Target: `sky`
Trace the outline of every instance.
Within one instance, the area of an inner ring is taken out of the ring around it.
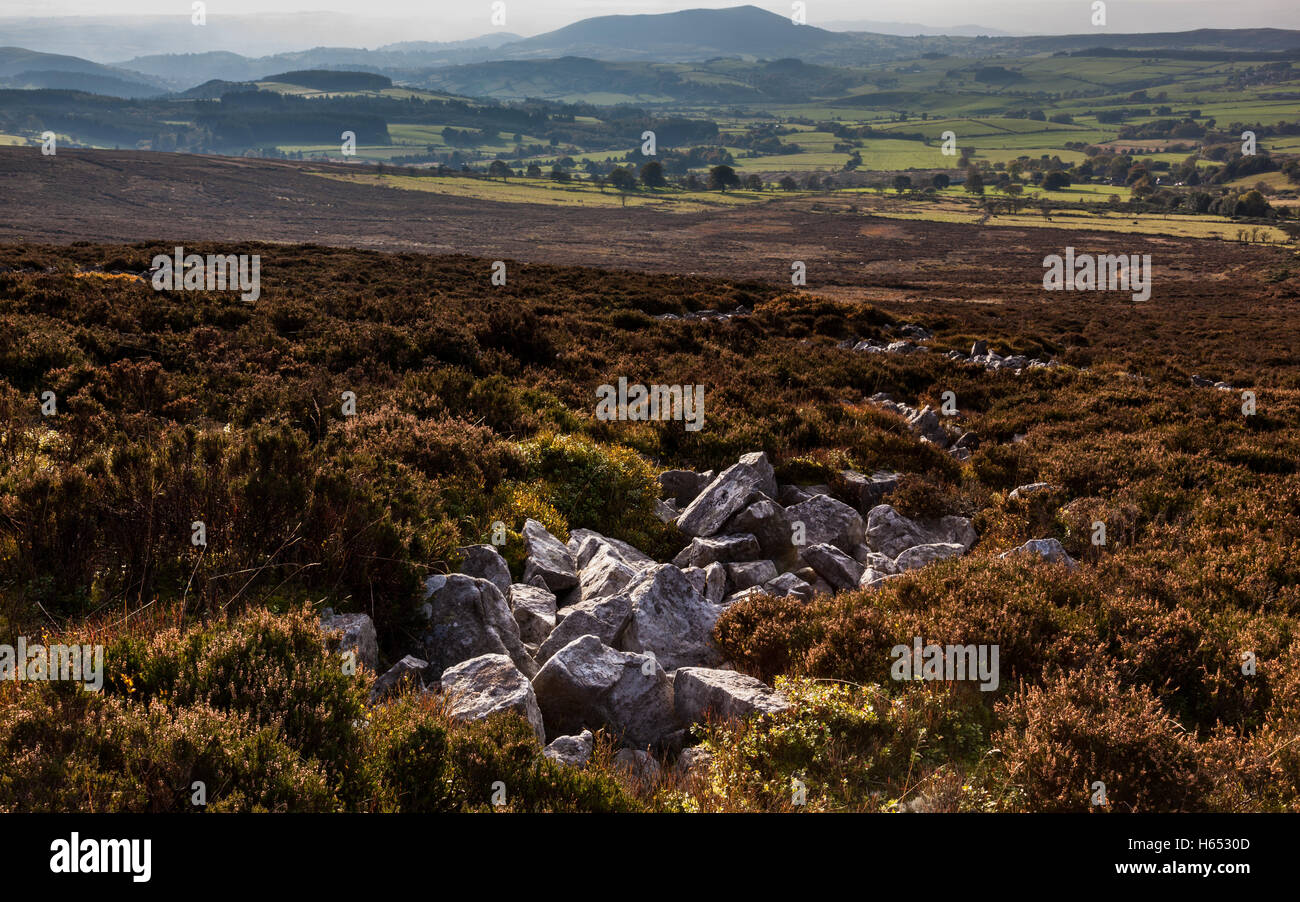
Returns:
[[[852,21],[903,22],[932,26],[974,24],[1013,33],[1049,34],[1089,31],[1092,0],[912,0],[888,2],[881,0],[804,0],[809,24],[834,23],[839,27]],[[491,24],[492,0],[206,0],[209,20],[222,15],[331,11],[371,19],[391,19],[392,40],[452,40],[473,37],[498,29]],[[1110,31],[1173,31],[1204,27],[1300,27],[1300,0],[1107,0]],[[626,13],[656,13],[690,8],[746,5],[744,0],[499,0],[505,3],[506,31],[524,35],[538,34],[592,16]],[[0,16],[104,15],[140,15],[190,16],[191,0],[0,0]],[[753,5],[788,15],[792,4],[783,0],[756,0]]]

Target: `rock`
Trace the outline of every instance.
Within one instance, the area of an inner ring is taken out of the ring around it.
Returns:
[[[429,663],[429,677],[436,680],[448,667],[485,654],[507,654],[524,675],[530,677],[537,672],[537,666],[524,647],[519,632],[519,627],[501,591],[490,581],[462,574],[434,575],[425,582],[428,621],[421,636],[424,657]]]
[[[631,600],[631,617],[617,643],[618,648],[630,652],[653,653],[665,669],[674,670],[682,666],[708,666],[720,662],[721,655],[712,639],[712,631],[721,610],[697,594],[691,584],[676,566],[664,564],[643,572],[626,591]]]
[[[582,568],[579,575],[582,601],[606,597],[619,593],[637,576],[638,571],[624,562],[611,546],[605,545],[600,548]]]
[[[815,495],[805,501],[785,509],[793,531],[797,523],[804,523],[804,545],[831,544],[846,552],[865,541],[867,529],[861,514],[849,505],[825,495]]]
[[[902,552],[894,562],[898,572],[903,572],[921,567],[932,562],[962,555],[966,549],[961,544],[953,543],[931,543],[912,547]]]
[[[679,510],[671,504],[660,499],[655,499],[655,513],[658,519],[665,524],[673,522],[680,514]]]
[[[677,522],[678,528],[685,534],[695,536],[708,536],[716,534],[731,516],[744,507],[753,493],[757,491],[770,496],[776,494],[776,485],[772,467],[762,452],[743,455],[738,463],[725,470],[716,478],[685,508]]]
[[[1064,563],[1068,568],[1073,568],[1076,564],[1057,539],[1053,538],[1046,539],[1033,539],[1010,551],[1000,554],[999,558],[1028,555],[1036,555],[1049,562],[1056,563]]]
[[[631,599],[624,593],[611,596],[585,600],[567,609],[565,616],[541,644],[536,656],[539,663],[544,663],[557,651],[575,639],[585,635],[594,635],[607,645],[614,646],[628,622],[632,611]]]
[[[712,480],[714,475],[712,470],[701,473],[688,470],[669,470],[660,474],[658,478],[665,498],[675,500],[677,506],[682,507],[689,505]]]
[[[761,560],[737,563],[729,563],[725,565],[729,584],[737,591],[759,585],[775,578],[779,572],[773,561]]]
[[[878,471],[870,476],[851,470],[845,470],[840,472],[840,480],[843,487],[843,500],[862,512],[867,512],[887,494],[896,490],[902,478],[901,474],[883,471]]]
[[[353,652],[357,664],[371,673],[375,673],[378,668],[378,652],[376,632],[372,620],[368,615],[360,613],[331,614],[321,621],[322,632],[341,632],[338,648],[339,653]]]
[[[704,571],[705,575],[705,584],[703,594],[704,599],[711,604],[720,604],[726,595],[727,581],[727,575],[725,565],[715,562],[707,566]]]
[[[858,587],[862,589],[873,589],[877,588],[888,579],[897,575],[897,572],[885,572],[872,567],[866,567],[859,581]]]
[[[674,768],[680,776],[689,779],[697,775],[701,775],[707,772],[712,763],[713,757],[712,753],[702,746],[694,746],[681,751]]]
[[[977,358],[984,356],[988,353],[988,344],[986,340],[981,339],[974,342],[971,350],[970,357]]]
[[[775,597],[793,597],[803,601],[809,601],[813,596],[813,589],[811,585],[793,573],[784,573],[763,584],[763,588],[766,593]]]
[[[531,576],[538,576],[551,591],[558,593],[578,586],[577,568],[572,554],[567,547],[547,531],[539,521],[527,519],[523,528],[526,562],[522,581],[526,583],[532,582]]]
[[[743,589],[726,596],[720,604],[720,608],[724,610],[737,602],[744,601],[766,594],[766,590],[761,586],[755,586],[749,588]]]
[[[1211,387],[1215,384],[1212,380],[1196,375],[1192,375],[1190,378],[1191,384],[1196,387]]]
[[[684,667],[676,672],[673,683],[676,714],[679,720],[686,725],[703,722],[710,717],[715,720],[731,720],[783,711],[790,706],[786,697],[754,678],[732,671],[706,668]]]
[[[1032,496],[1038,494],[1052,491],[1056,488],[1054,485],[1044,482],[1037,482],[1017,487],[1008,494],[1008,500],[1017,501],[1023,501],[1027,500]]]
[[[703,568],[714,562],[726,563],[734,561],[753,560],[761,554],[759,542],[752,534],[742,535],[723,535],[708,537],[697,537],[673,559],[673,565],[683,568],[693,566]]]
[[[657,760],[647,752],[641,749],[623,748],[615,755],[613,763],[615,768],[622,773],[624,777],[644,792],[652,788],[661,780],[662,769]]]
[[[973,431],[966,431],[956,441],[953,446],[954,449],[972,451],[977,450],[980,446],[980,440],[978,434]]]
[[[938,415],[927,405],[906,418],[910,429],[926,439],[942,448],[946,448],[951,443],[952,439],[942,425]]]
[[[760,555],[775,562],[780,566],[792,566],[797,559],[797,550],[793,544],[789,520],[785,508],[770,499],[765,498],[750,504],[732,517],[726,525],[726,533],[751,535],[757,540],[758,551],[743,557],[735,557],[728,560],[754,559]]]
[[[542,668],[533,683],[548,735],[567,735],[580,733],[583,729],[604,727],[623,744],[635,748],[651,747],[678,727],[674,709],[672,684],[662,667],[649,656],[615,650],[603,644],[597,637],[589,635],[576,639],[557,651]]]
[[[683,573],[697,593],[703,597],[705,595],[707,578],[705,569],[698,567],[687,567],[681,568]]]
[[[509,596],[512,579],[507,563],[494,546],[483,544],[464,546],[459,550],[463,558],[460,573],[488,580],[498,587],[504,595]]]
[[[543,753],[545,757],[564,765],[581,769],[585,767],[590,760],[594,749],[594,737],[590,730],[583,730],[579,735],[559,736],[544,748]]]
[[[466,721],[479,720],[500,712],[513,711],[524,717],[533,728],[541,744],[545,745],[545,732],[542,716],[533,687],[508,656],[500,654],[487,654],[458,663],[444,671],[441,678],[442,691],[450,701],[448,712],[455,719]]]
[[[570,530],[569,550],[574,554],[576,568],[580,569],[585,567],[601,547],[607,547],[629,566],[638,571],[654,565],[656,561],[648,555],[626,542],[608,537],[592,530],[579,528]],[[587,539],[597,540],[591,546],[587,545]]]
[[[853,558],[867,568],[871,568],[886,574],[892,574],[898,572],[894,559],[878,552],[869,551],[861,555],[855,554]]]
[[[801,560],[811,567],[826,582],[838,590],[857,588],[863,569],[862,565],[839,549],[832,545],[823,543],[805,548],[801,555]]]
[[[374,704],[394,693],[405,682],[410,682],[417,686],[422,686],[421,677],[428,665],[426,661],[408,654],[376,679],[370,691],[369,698],[370,703]]]
[[[868,543],[877,551],[893,559],[909,548],[919,545],[939,543],[951,543],[962,544],[967,551],[978,537],[967,518],[949,515],[932,522],[924,523],[912,520],[899,513],[890,505],[879,505],[870,511],[867,520]]]
[[[544,642],[556,625],[556,596],[546,588],[522,584],[513,584],[510,590],[510,601],[514,618],[519,628],[520,637],[523,642],[535,645]]]

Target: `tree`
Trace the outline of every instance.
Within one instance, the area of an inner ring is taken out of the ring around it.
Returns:
[[[910,176],[901,174],[894,176],[893,185],[897,193],[902,193],[912,187],[912,181]]]
[[[724,192],[729,188],[738,186],[740,181],[734,169],[726,165],[717,165],[710,170],[710,187]]]
[[[787,191],[792,191],[797,189],[797,184],[794,178],[786,174],[780,181],[779,184],[782,190]]]
[[[643,167],[640,174],[641,183],[646,187],[651,189],[664,187],[667,183],[663,170],[662,164],[656,160],[652,160]]]
[[[947,174],[939,173],[932,176],[931,183],[933,187],[940,190],[948,188],[951,183],[950,177]]]
[[[749,190],[762,191],[764,186],[761,176],[754,174],[750,174],[745,181],[745,187]]]
[[[536,163],[530,163],[527,168],[526,173],[528,178],[542,178],[542,171],[540,166]]]
[[[983,195],[984,191],[984,182],[979,170],[974,167],[970,167],[966,173],[965,190],[969,193],[979,195]]]
[[[1042,186],[1045,190],[1052,191],[1056,191],[1068,187],[1071,183],[1069,176],[1064,171],[1056,170],[1047,173],[1044,177],[1042,182]]]
[[[490,165],[488,171],[489,178],[500,178],[505,182],[512,173],[508,165],[500,159],[493,161]]]
[[[630,168],[626,168],[616,167],[610,174],[609,179],[610,185],[616,189],[623,192],[635,190],[636,186],[636,178]]]

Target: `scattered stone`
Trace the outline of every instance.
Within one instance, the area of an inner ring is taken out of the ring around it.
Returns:
[[[789,520],[785,508],[769,498],[765,498],[751,504],[733,516],[726,525],[726,532],[734,534],[745,534],[753,536],[757,540],[758,552],[744,557],[730,559],[737,560],[752,559],[760,555],[774,561],[780,566],[792,566],[797,560],[797,551],[793,543]]]
[[[582,568],[579,575],[581,592],[581,600],[586,601],[610,596],[619,593],[638,575],[638,571],[624,562],[612,546],[603,545],[588,561]]]
[[[555,628],[557,620],[555,595],[546,588],[523,584],[515,584],[510,587],[510,601],[514,618],[519,627],[520,638],[523,642],[535,645],[543,642]]]
[[[879,503],[884,496],[896,490],[902,478],[901,474],[884,471],[878,471],[870,476],[851,470],[844,470],[840,475],[844,490],[844,500],[862,512],[866,512]]]
[[[866,540],[866,525],[861,514],[852,507],[826,495],[815,495],[805,501],[787,508],[786,513],[792,528],[801,521],[804,525],[805,545],[831,544],[847,552]]]
[[[578,579],[576,565],[573,555],[565,545],[547,531],[539,521],[527,519],[523,529],[525,550],[527,557],[522,581],[528,583],[533,575],[540,576],[548,588],[557,593],[578,586]]]
[[[725,565],[729,584],[737,591],[759,585],[777,577],[779,571],[773,561],[761,560],[738,563],[729,563]]]
[[[675,769],[679,775],[687,779],[706,773],[711,765],[713,758],[712,753],[702,746],[693,746],[683,750],[676,761]]]
[[[647,752],[639,749],[623,748],[614,757],[614,767],[639,788],[644,791],[652,788],[661,780],[662,769],[657,760]]]
[[[684,724],[700,723],[711,717],[716,720],[730,720],[780,712],[790,707],[786,697],[755,678],[732,671],[706,668],[684,667],[676,672],[673,683],[676,713],[679,720]]]
[[[431,576],[425,582],[427,623],[421,638],[424,659],[429,662],[429,677],[436,680],[448,667],[485,654],[507,654],[524,675],[530,677],[537,673],[537,666],[524,647],[519,632],[519,627],[501,591],[490,581],[461,574]]]
[[[428,665],[426,661],[408,654],[376,679],[369,693],[369,702],[374,704],[395,693],[404,682],[409,682],[418,687],[423,685],[421,678]]]
[[[590,760],[594,749],[594,737],[590,730],[583,730],[579,735],[559,736],[544,748],[543,753],[545,757],[564,765],[580,769],[585,767]]]
[[[867,520],[868,544],[878,552],[894,559],[906,549],[919,545],[942,543],[955,543],[963,546],[963,551],[969,549],[977,539],[977,535],[969,519],[953,515],[949,515],[928,523],[915,521],[900,514],[891,505],[879,505],[870,511]]]
[[[566,610],[564,617],[542,642],[536,656],[538,663],[544,663],[557,651],[575,639],[587,635],[594,635],[607,645],[615,646],[631,615],[631,599],[625,594],[621,593],[616,595],[582,601]]]
[[[921,567],[932,562],[962,555],[966,550],[963,545],[955,543],[931,543],[912,547],[900,553],[895,562],[897,572],[903,572]]]
[[[1040,493],[1049,492],[1057,488],[1053,485],[1045,482],[1037,482],[1017,487],[1008,494],[1008,500],[1015,501],[1023,501],[1027,500],[1032,496]]]
[[[711,470],[700,473],[688,470],[669,470],[660,474],[658,479],[666,499],[674,499],[678,507],[688,506],[713,479],[715,473]]]
[[[805,548],[800,558],[815,570],[817,574],[834,588],[844,590],[856,588],[860,579],[863,569],[862,565],[831,544],[819,544]]]
[[[378,650],[376,633],[372,620],[368,615],[360,613],[332,614],[321,620],[321,631],[332,633],[337,631],[341,634],[338,647],[339,653],[353,652],[357,664],[373,674],[378,670]]]
[[[1002,553],[998,557],[1004,559],[1010,557],[1028,555],[1037,555],[1048,562],[1057,563],[1064,563],[1068,568],[1073,568],[1076,564],[1058,540],[1054,538],[1046,539],[1033,539],[1010,551]]]
[[[678,528],[685,534],[695,536],[710,536],[716,534],[731,516],[746,506],[751,495],[756,491],[771,496],[776,494],[776,485],[773,470],[764,452],[743,455],[739,462],[721,473],[686,508],[678,519]]]
[[[472,576],[489,580],[508,596],[512,582],[511,575],[507,563],[494,546],[483,544],[464,546],[458,550],[462,556],[461,573]]]
[[[551,656],[534,680],[533,685],[548,734],[555,736],[579,734],[583,729],[604,727],[624,745],[635,748],[652,747],[678,727],[673,704],[673,686],[663,668],[649,656],[615,650],[603,644],[597,637],[589,635],[574,640]]]
[[[705,583],[703,596],[708,603],[717,605],[721,603],[726,594],[727,582],[727,576],[725,565],[716,562],[708,565],[704,570],[705,574]]]
[[[450,700],[449,715],[457,720],[474,721],[505,711],[513,711],[523,716],[533,728],[541,744],[545,745],[545,733],[542,716],[533,687],[508,656],[499,654],[486,654],[460,663],[444,671],[441,678],[442,691]]]
[[[703,568],[714,562],[725,563],[736,561],[754,560],[761,552],[759,542],[753,534],[737,534],[695,538],[673,560],[673,564],[682,568],[694,566]]]
[[[794,597],[802,601],[809,601],[813,596],[813,589],[811,585],[793,573],[786,572],[763,584],[763,589],[766,593],[775,597]]]
[[[720,662],[721,655],[712,639],[712,631],[721,611],[698,594],[679,568],[670,564],[663,564],[642,573],[627,591],[632,607],[631,616],[616,646],[628,652],[651,653],[670,671],[683,666],[710,666]]]

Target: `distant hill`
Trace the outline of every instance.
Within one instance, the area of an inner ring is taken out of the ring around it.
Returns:
[[[168,92],[167,83],[140,73],[97,63],[74,56],[38,52],[18,47],[0,47],[0,84],[7,88],[74,90],[126,98],[154,96]]]

